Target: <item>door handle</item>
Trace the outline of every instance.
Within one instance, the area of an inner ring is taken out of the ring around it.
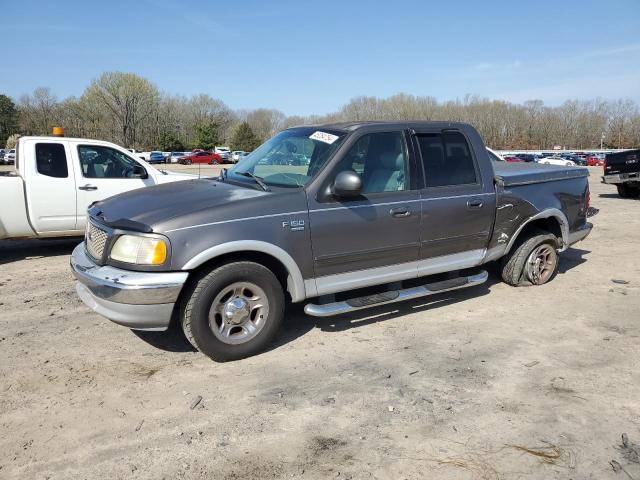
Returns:
[[[80,189],[78,190],[90,191],[94,191],[98,189],[96,186],[87,184],[87,185],[82,186],[78,187]]]
[[[411,213],[408,208],[409,207],[404,206],[390,209],[389,214],[394,217],[398,218],[407,217],[411,215]]]
[[[474,200],[469,200],[467,203],[467,208],[470,209],[478,209],[482,208],[483,204],[484,203],[480,200],[476,200],[478,199]]]

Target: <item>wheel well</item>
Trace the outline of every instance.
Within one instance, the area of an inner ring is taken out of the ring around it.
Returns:
[[[276,258],[266,253],[253,251],[239,251],[232,252],[215,257],[207,261],[192,271],[191,277],[198,278],[201,273],[208,272],[222,265],[239,261],[248,261],[257,263],[264,266],[273,272],[283,288],[283,290],[288,296],[287,287],[287,281],[289,273],[285,266]]]
[[[511,248],[512,249],[523,242],[532,235],[535,230],[543,230],[553,234],[557,238],[558,246],[562,245],[563,237],[560,223],[556,217],[551,216],[546,218],[540,218],[527,223],[519,233]]]

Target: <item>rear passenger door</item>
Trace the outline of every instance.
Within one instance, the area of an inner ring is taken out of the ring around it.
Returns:
[[[30,222],[37,233],[64,232],[76,230],[76,192],[73,167],[67,141],[32,140],[24,143],[25,152],[20,152],[21,158],[25,158],[25,171],[26,193]]]
[[[463,132],[458,130],[420,131],[413,136],[415,148],[419,153],[424,172],[425,183],[420,192],[422,207],[422,218],[420,230],[420,252],[419,275],[426,275],[443,271],[470,267],[479,264],[484,256],[491,232],[495,213],[495,193],[492,178],[482,178],[477,156],[483,154],[485,162],[489,162],[485,151],[474,152],[469,141]]]

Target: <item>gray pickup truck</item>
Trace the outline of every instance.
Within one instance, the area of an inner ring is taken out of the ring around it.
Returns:
[[[117,323],[134,329],[165,330],[173,319],[179,322],[192,345],[216,361],[225,361],[253,355],[266,347],[282,323],[287,301],[304,302],[307,315],[327,316],[485,283],[488,273],[480,267],[489,262],[499,261],[503,280],[512,286],[550,282],[558,270],[558,254],[590,234],[588,170],[580,168],[492,161],[477,131],[468,124],[443,122],[356,122],[292,128],[279,133],[219,178],[190,180],[125,193],[91,205],[85,241],[72,252],[71,264],[80,298],[95,311]]]

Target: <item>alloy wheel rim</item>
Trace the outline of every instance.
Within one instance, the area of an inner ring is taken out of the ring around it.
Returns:
[[[557,264],[557,254],[555,250],[551,245],[544,244],[535,248],[528,257],[526,265],[526,275],[529,281],[536,285],[541,285],[548,281],[553,274]]]
[[[269,302],[264,290],[250,282],[236,282],[222,289],[213,300],[209,313],[209,325],[216,338],[225,343],[235,345],[245,343],[254,338],[263,328],[267,320],[269,311]]]

